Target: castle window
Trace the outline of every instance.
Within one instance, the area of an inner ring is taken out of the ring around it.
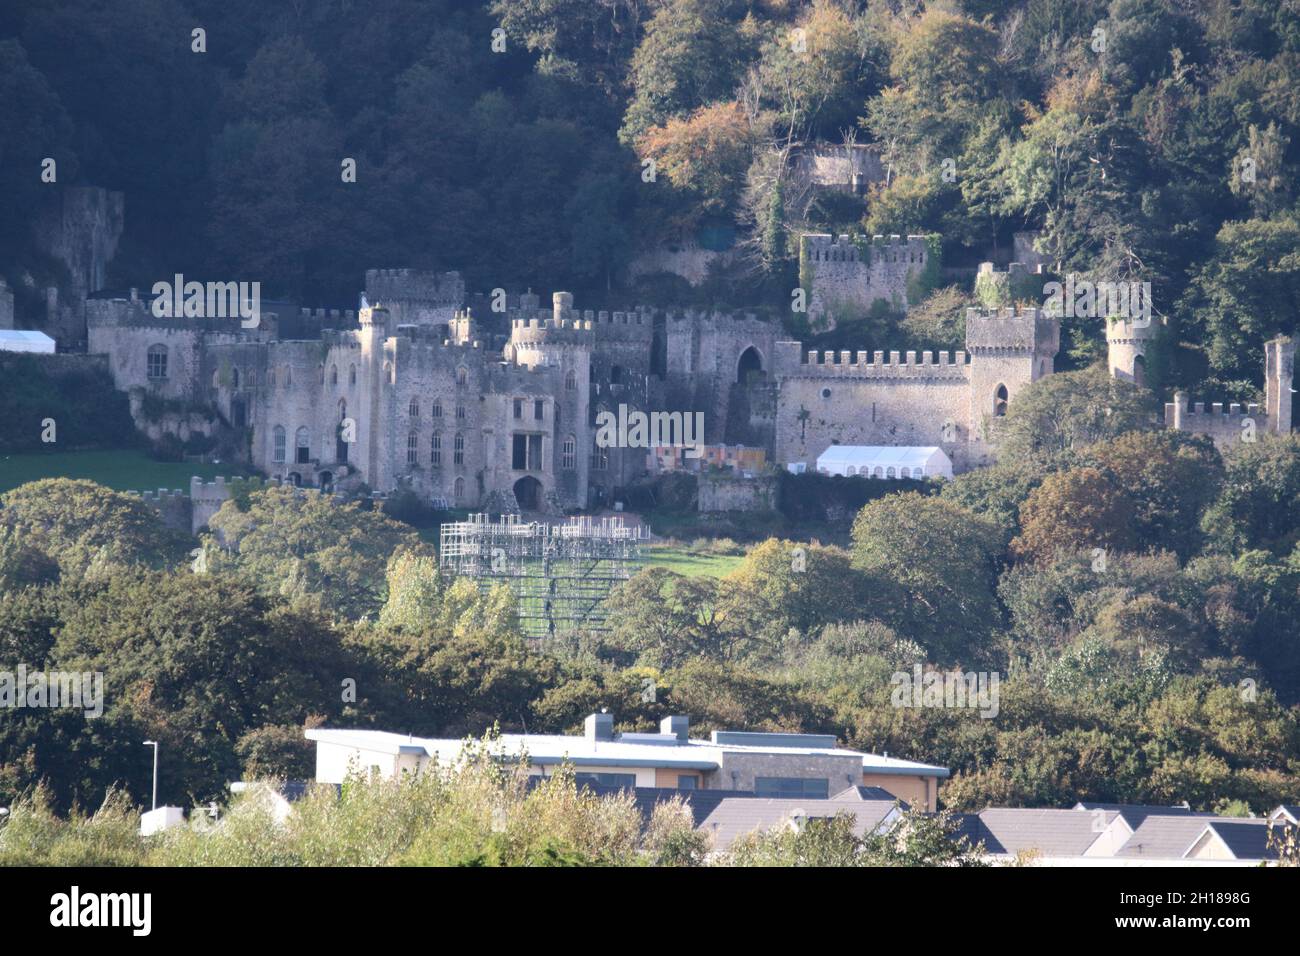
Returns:
[[[434,401],[431,407],[431,416],[436,419],[442,418],[443,410],[440,401]]]
[[[356,373],[356,367],[354,363],[349,366],[349,385],[355,385],[357,380]]]
[[[238,368],[234,368],[232,371],[232,387],[236,389],[240,387],[240,372]]]
[[[534,419],[540,421],[544,419],[544,409],[545,405],[543,400],[534,400],[533,415]]]
[[[995,417],[1002,417],[1006,415],[1008,404],[1008,391],[1005,384],[999,384],[995,390],[994,399],[994,409],[993,413]]]
[[[611,384],[622,384],[623,370],[621,366],[617,365],[612,365],[610,371],[610,380]]]
[[[565,470],[573,470],[576,462],[576,439],[574,435],[570,435],[565,438],[562,448],[562,468]]]
[[[407,455],[406,457],[408,466],[416,466],[418,463],[418,434],[414,432],[408,433],[407,446]]]
[[[466,410],[464,405],[460,405],[458,404],[456,408],[456,418],[459,420],[464,420],[466,417]]]
[[[419,406],[418,399],[413,397],[410,401],[408,409],[409,415],[412,418],[419,418]]]
[[[338,371],[336,365],[330,365],[329,384],[334,385],[338,384]]]
[[[456,477],[453,487],[453,497],[458,504],[462,499],[464,495],[464,489],[465,485],[463,477]]]
[[[464,450],[465,444],[463,434],[457,433],[454,438],[454,456],[453,461],[455,465],[464,465]]]
[[[463,387],[467,385],[468,381],[468,370],[464,367],[458,367],[456,375],[456,382],[458,386]]]
[[[831,396],[831,389],[827,388],[823,388],[821,391],[821,397],[824,399],[829,399]]]
[[[518,420],[522,418],[523,400],[518,398],[513,400],[513,417]]]
[[[319,384],[324,385],[325,383],[325,369],[323,364],[318,367],[318,378]]]
[[[601,445],[597,442],[593,442],[590,464],[592,470],[601,471],[607,470],[609,461],[609,455],[608,448]]]
[[[292,386],[293,382],[292,370],[291,367],[286,365],[285,368],[285,386],[288,387]]]
[[[385,376],[388,384],[395,384],[395,370],[393,364],[390,362],[385,362]]]
[[[310,462],[310,431],[305,427],[301,427],[297,429],[295,437],[295,463],[304,464]]]
[[[278,384],[278,372],[273,366],[268,373],[268,385],[273,388]]]
[[[565,389],[569,391],[576,390],[576,374],[573,370],[569,370],[566,374],[565,381]]]
[[[431,440],[431,467],[441,467],[441,433],[434,433]]]
[[[283,426],[275,426],[273,433],[273,462],[278,463],[284,463],[286,456],[286,432]]]
[[[165,380],[168,376],[168,350],[166,345],[157,344],[149,347],[147,351],[147,379],[152,380]]]

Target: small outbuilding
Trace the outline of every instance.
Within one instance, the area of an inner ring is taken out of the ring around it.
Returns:
[[[832,445],[817,458],[817,473],[840,476],[892,479],[905,478],[920,479],[936,477],[953,478],[952,462],[942,449],[936,446],[858,446]]]

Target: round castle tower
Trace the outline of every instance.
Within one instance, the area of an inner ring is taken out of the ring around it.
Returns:
[[[1160,324],[1149,318],[1112,317],[1107,319],[1106,335],[1108,348],[1108,365],[1112,377],[1140,385],[1145,385],[1148,351],[1159,336]]]

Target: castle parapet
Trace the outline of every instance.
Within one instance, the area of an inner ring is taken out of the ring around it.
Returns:
[[[1059,348],[1059,321],[1036,307],[1007,307],[994,310],[966,309],[966,337],[967,351],[973,355],[1026,353],[1049,357],[1054,356]]]

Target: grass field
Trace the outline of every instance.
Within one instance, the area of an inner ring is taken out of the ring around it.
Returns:
[[[238,466],[154,461],[143,452],[134,450],[110,450],[76,452],[21,454],[0,457],[0,493],[7,492],[22,484],[44,478],[60,477],[89,479],[116,490],[155,491],[161,488],[188,490],[191,476],[197,475],[208,481],[217,476],[234,477],[243,472]]]
[[[663,546],[652,546],[644,549],[645,567],[663,567],[681,575],[691,577],[704,575],[718,577],[725,576],[743,560],[743,555],[719,555],[695,553],[679,547]]]

